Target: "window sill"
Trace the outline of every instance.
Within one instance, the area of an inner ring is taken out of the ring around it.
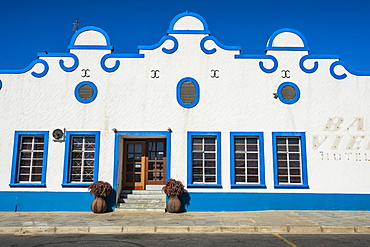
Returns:
[[[233,184],[232,183],[231,188],[262,188],[260,189],[266,188],[266,185],[264,184]]]
[[[42,183],[43,184],[29,184],[18,183],[14,184],[9,184],[10,187],[46,187],[46,184]]]
[[[222,188],[222,185],[220,184],[189,184],[188,183],[187,188]]]
[[[309,186],[307,185],[302,185],[286,184],[276,184],[275,183],[274,188],[285,188],[289,189],[300,188],[304,188],[309,189]]]
[[[62,187],[87,187],[92,183],[93,183],[92,181],[91,183],[85,184],[77,184],[79,183],[73,184],[75,183],[62,184]]]

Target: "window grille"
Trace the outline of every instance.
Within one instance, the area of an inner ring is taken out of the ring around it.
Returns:
[[[193,183],[216,183],[217,166],[216,161],[217,156],[216,147],[216,141],[217,141],[215,136],[207,136],[203,137],[201,136],[197,136],[192,138],[192,177]]]
[[[78,90],[78,93],[79,97],[85,100],[87,100],[93,97],[94,91],[94,90],[90,85],[84,84],[86,85],[82,85]]]
[[[181,84],[180,94],[180,98],[181,100],[184,104],[191,104],[195,101],[196,97],[196,88],[193,82],[191,81],[186,81]]]
[[[259,183],[260,166],[259,165],[259,137],[250,136],[246,137],[234,137],[234,149],[235,179],[235,184],[255,183]]]
[[[77,182],[75,183],[88,182],[94,182],[94,174],[95,152],[95,135],[88,135],[84,136],[71,136],[71,147],[70,178],[70,183]]]
[[[19,153],[18,176],[18,183],[30,183],[41,182],[42,178],[43,159],[44,153],[44,136],[40,136],[22,135],[21,138],[20,149]]]
[[[289,85],[285,86],[284,86],[281,91],[282,97],[286,100],[293,100],[296,96],[296,91],[294,87]]]
[[[277,149],[278,176],[278,183],[289,184],[298,184],[302,183],[302,169],[301,158],[300,141],[300,137],[277,137],[276,141]]]

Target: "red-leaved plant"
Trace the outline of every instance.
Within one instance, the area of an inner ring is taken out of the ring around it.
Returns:
[[[181,181],[180,181],[173,179],[169,179],[166,183],[166,184],[162,189],[162,190],[166,195],[171,197],[172,196],[179,196],[183,194],[184,190],[184,186]]]
[[[111,194],[113,190],[111,185],[110,184],[110,183],[102,181],[98,181],[89,185],[88,189],[91,195],[92,194],[93,194],[98,197],[106,197]]]

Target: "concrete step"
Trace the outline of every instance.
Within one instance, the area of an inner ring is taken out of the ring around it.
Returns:
[[[126,211],[133,212],[165,212],[165,208],[160,208],[162,209],[156,208],[116,208],[115,211],[123,211],[128,212]]]
[[[153,194],[148,195],[150,194],[129,194],[125,197],[122,198],[133,199],[145,199],[149,200],[154,199],[160,199],[165,198],[167,197],[163,194],[164,195],[156,194],[151,195]]]
[[[122,190],[120,196],[116,210],[117,211],[139,211],[137,212],[144,211],[151,211],[164,212],[166,205],[166,195],[160,190]]]
[[[144,199],[123,199],[120,201],[118,202],[130,204],[130,203],[134,203],[141,204],[139,203],[146,204],[151,204],[166,203],[166,199],[165,198],[161,199],[148,199],[150,200]]]
[[[141,208],[139,209],[144,208],[160,208],[164,209],[165,208],[165,204],[143,204],[129,203],[131,204],[124,203],[120,203],[119,206],[119,208]]]

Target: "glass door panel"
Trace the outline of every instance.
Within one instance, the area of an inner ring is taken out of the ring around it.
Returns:
[[[147,143],[148,156],[147,167],[147,184],[164,184],[165,182],[165,173],[166,175],[165,169],[166,157],[165,148],[165,144],[166,140],[148,140]]]
[[[145,189],[145,172],[143,168],[145,165],[145,151],[144,153],[145,145],[145,141],[125,141],[124,154],[123,181],[123,189],[134,189],[141,190]]]

